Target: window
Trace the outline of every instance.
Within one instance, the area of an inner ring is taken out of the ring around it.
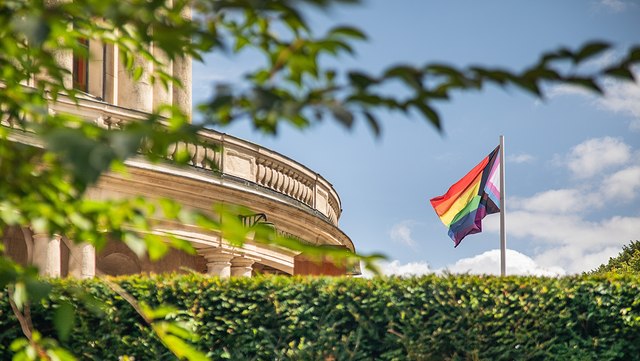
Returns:
[[[82,50],[74,52],[73,59],[73,85],[74,89],[80,90],[88,93],[88,65],[89,45],[89,41],[86,39],[79,40],[79,44]]]

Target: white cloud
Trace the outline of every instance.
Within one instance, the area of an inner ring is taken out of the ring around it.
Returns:
[[[396,276],[405,277],[418,276],[435,273],[440,274],[446,273],[475,274],[481,274],[500,275],[500,250],[492,250],[473,257],[461,259],[455,263],[441,269],[432,269],[427,262],[412,262],[403,264],[396,260],[390,262],[382,261],[377,264],[382,274],[386,276]],[[561,267],[541,267],[531,258],[517,251],[508,249],[506,255],[507,275],[516,275],[554,276],[567,274]],[[362,267],[363,272],[362,276],[366,278],[374,277],[373,273]]]
[[[507,254],[507,274],[552,276],[590,271],[617,255],[629,241],[637,239],[640,234],[640,213],[628,214],[615,214],[615,202],[629,202],[640,197],[640,153],[619,139],[610,137],[590,139],[573,147],[563,161],[577,177],[575,186],[558,189],[544,190],[530,197],[509,197],[507,207],[506,224],[508,243],[528,240],[535,250],[532,256],[509,250]],[[462,259],[442,269],[433,269],[425,262],[401,264],[397,261],[382,264],[382,272],[387,275],[416,275],[449,272],[456,273],[499,274],[499,250],[493,250],[473,257]],[[394,239],[406,242],[411,239],[411,221],[403,221],[394,226]],[[499,217],[486,217],[483,223],[484,232],[499,233]],[[603,176],[594,177],[595,173]],[[596,208],[601,212],[593,212]]]
[[[640,217],[628,216],[615,216],[594,221],[585,220],[579,212],[563,215],[559,214],[516,210],[507,213],[506,218],[507,238],[527,238],[544,246],[547,252],[534,258],[544,266],[560,266],[571,273],[587,271],[602,263],[606,262],[614,250],[620,251],[630,240],[637,239],[640,232]],[[495,232],[500,232],[498,226],[492,223],[486,223],[485,230]],[[601,196],[598,194],[592,194],[593,198]]]
[[[598,70],[612,65],[621,59],[622,53],[615,50],[608,50],[592,58],[581,64],[581,67],[588,69],[594,70]]]
[[[608,80],[603,85],[605,92],[605,96],[598,99],[598,105],[607,110],[633,117],[637,119],[640,118],[640,84],[636,83],[613,80]],[[636,71],[635,74],[637,78],[640,74],[640,72]]]
[[[525,163],[529,163],[535,159],[536,158],[529,154],[518,154],[514,155],[511,155],[507,157],[507,161],[517,164]]]
[[[540,192],[531,197],[526,198],[514,197],[508,199],[507,208],[512,207],[515,209],[520,209],[548,213],[563,213],[574,212],[588,207],[590,203],[585,200],[584,193],[576,189],[557,189]]]
[[[536,262],[542,265],[546,265],[565,264],[567,269],[571,273],[578,273],[591,271],[597,268],[602,264],[608,262],[609,258],[617,256],[620,253],[622,246],[607,247],[599,250],[591,251],[586,250],[573,246],[569,245],[559,248],[552,248],[536,256]],[[627,242],[621,242],[624,246]]]
[[[500,250],[491,250],[470,258],[464,258],[449,266],[439,269],[434,270],[425,262],[412,262],[403,264],[396,260],[389,262],[380,262],[378,266],[382,274],[386,276],[396,276],[405,277],[418,276],[435,273],[439,274],[448,273],[460,273],[500,275]],[[560,267],[542,267],[536,263],[533,259],[517,251],[508,249],[506,253],[506,270],[508,275],[520,275],[553,276],[563,275],[567,273]],[[366,278],[374,277],[373,273],[363,268],[363,272],[362,276]]]
[[[585,249],[601,247],[607,245],[621,245],[640,234],[640,217],[616,216],[595,221],[589,221],[576,214],[570,214],[564,215],[523,211],[507,212],[507,234],[516,237],[528,237],[551,244],[570,245]],[[496,232],[500,230],[491,228],[490,230]],[[488,223],[487,226],[496,227]]]
[[[400,264],[399,260],[394,260],[394,261],[384,264],[381,268],[382,273],[386,275],[396,275],[403,276],[422,275],[426,274],[433,273],[429,265],[425,262],[412,262],[404,264]]]
[[[446,271],[453,273],[487,274],[496,275],[500,275],[500,250],[491,250],[473,257],[461,259],[454,264],[445,268]],[[563,275],[566,273],[561,267],[551,267],[547,268],[539,266],[533,259],[517,251],[513,250],[507,249],[505,255],[507,275],[524,275],[547,276],[554,276]]]
[[[599,5],[610,10],[610,11],[617,12],[621,12],[627,9],[629,5],[630,4],[626,2],[621,0],[600,0]]]
[[[566,84],[562,84],[558,85],[551,86],[547,92],[547,96],[551,98],[555,98],[561,96],[577,96],[590,97],[594,94],[582,87],[571,85]]]
[[[613,166],[625,164],[631,159],[631,148],[620,139],[608,137],[590,139],[572,148],[571,152],[565,158],[565,163],[575,176],[582,178],[586,178],[591,177],[603,170]]]
[[[601,186],[601,193],[608,198],[612,198],[629,202],[635,198],[640,190],[640,166],[632,166],[617,172],[607,177],[603,182]]]
[[[382,274],[388,276],[399,276],[403,277],[418,276],[433,273],[429,265],[425,262],[413,262],[402,264],[397,259],[390,262],[383,261],[378,263],[377,266]],[[365,269],[364,266],[361,266],[362,272],[362,277],[369,278],[373,277],[375,275],[370,271]]]
[[[577,273],[592,270],[620,252],[622,246],[637,238],[640,233],[640,214],[622,216],[609,212],[609,216],[591,219],[589,215],[595,209],[602,209],[618,202],[631,202],[640,194],[640,166],[633,149],[619,140],[608,137],[588,140],[574,147],[567,158],[574,167],[574,172],[583,176],[577,186],[570,188],[545,190],[530,197],[509,197],[507,206],[506,225],[508,240],[517,239],[525,239],[538,244],[538,252],[533,258],[540,267],[561,267],[569,273]],[[632,162],[624,168],[600,177],[585,177],[601,170],[597,167],[609,168],[613,165]],[[499,233],[499,222],[485,222],[484,227],[485,231]],[[582,167],[576,168],[579,163]]]
[[[635,82],[608,79],[601,83],[604,92],[604,96],[596,96],[591,92],[581,87],[569,85],[561,85],[551,86],[547,94],[551,99],[560,96],[578,96],[590,99],[592,104],[597,108],[626,116],[631,117],[629,128],[633,131],[640,131],[640,83]],[[584,67],[596,67],[600,69],[606,65],[614,61],[617,55],[613,52],[607,52],[601,56],[587,63]],[[633,72],[636,78],[640,78],[640,71],[636,68]]]
[[[401,243],[412,247],[415,246],[415,241],[413,240],[410,227],[415,223],[415,221],[409,220],[405,220],[400,222],[393,225],[389,233],[390,238],[395,242]]]

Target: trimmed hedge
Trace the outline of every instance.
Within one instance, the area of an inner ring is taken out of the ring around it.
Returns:
[[[252,360],[406,360],[640,360],[640,276],[587,276],[558,278],[463,276],[375,279],[272,277],[222,280],[194,274],[186,276],[137,276],[114,279],[139,300],[154,306],[170,304],[182,310],[175,319],[189,319],[200,338],[195,345],[213,359]],[[70,338],[62,344],[81,359],[115,360],[124,355],[134,355],[136,361],[173,359],[134,310],[98,279],[89,281],[51,280],[54,290],[48,301],[31,307],[35,328],[53,337],[52,310],[60,301],[71,301],[76,308],[76,322]],[[13,338],[21,337],[20,329],[8,303],[6,293],[0,292],[0,354],[6,359],[11,357],[8,346]],[[104,303],[102,316],[75,296],[78,285]]]

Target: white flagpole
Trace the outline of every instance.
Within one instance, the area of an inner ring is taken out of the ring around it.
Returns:
[[[500,233],[501,267],[501,276],[506,276],[506,241],[505,218],[506,209],[505,202],[505,159],[504,136],[500,134]]]

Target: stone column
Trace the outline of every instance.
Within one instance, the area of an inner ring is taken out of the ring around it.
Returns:
[[[33,251],[33,264],[39,268],[40,275],[52,277],[60,277],[61,271],[61,262],[60,243],[61,237],[58,235],[51,236],[43,233],[35,233],[33,237],[34,246]]]
[[[192,111],[192,59],[189,57],[177,57],[173,63],[173,76],[179,80],[183,87],[177,86],[173,86],[173,105],[176,106],[184,112],[191,121]],[[189,7],[186,7],[182,14],[186,19],[191,19],[191,11]]]
[[[117,90],[118,96],[118,105],[127,108],[148,112],[152,112],[153,102],[153,88],[151,84],[149,75],[152,70],[152,63],[148,61],[139,55],[133,54],[133,61],[134,67],[141,67],[143,71],[140,79],[135,80],[121,60],[118,65],[118,86]],[[123,55],[120,50],[119,56]]]
[[[192,92],[191,88],[192,84],[192,67],[191,58],[187,57],[181,57],[175,59],[173,63],[173,74],[180,82],[183,86],[173,86],[173,105],[177,107],[186,114],[189,119],[191,119],[192,113]]]
[[[153,109],[156,110],[162,105],[172,105],[173,89],[173,83],[169,82],[166,86],[163,82],[158,80],[153,85]],[[173,75],[173,62],[166,54],[166,53],[159,48],[155,46],[153,48],[153,57],[161,64],[155,64],[159,71],[160,70],[170,75]]]
[[[222,278],[228,278],[231,274],[231,260],[236,256],[219,248],[216,248],[212,250],[205,253],[205,258],[207,261],[207,274],[214,276],[218,276]]]
[[[70,252],[69,259],[69,276],[82,279],[91,278],[95,277],[95,249],[93,245],[85,243],[77,244],[70,242],[69,247]]]
[[[244,257],[236,257],[231,260],[231,276],[236,277],[252,277],[253,264],[256,262],[254,260]]]

